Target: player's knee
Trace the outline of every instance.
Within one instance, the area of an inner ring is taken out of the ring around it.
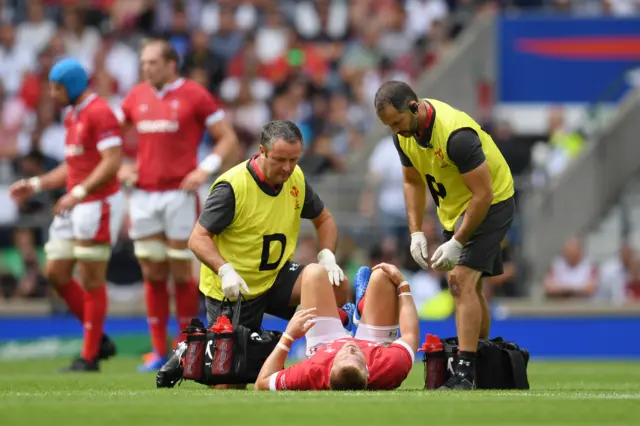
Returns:
[[[169,270],[168,265],[164,262],[157,262],[141,261],[141,266],[143,278],[147,282],[151,282],[166,283],[169,274]]]
[[[172,277],[175,284],[176,285],[187,285],[191,283],[192,281],[192,277],[190,273],[179,273],[177,274],[172,271]]]
[[[374,283],[380,283],[385,285],[389,285],[395,287],[395,286],[391,280],[391,278],[381,269],[376,269],[376,270],[372,272],[370,277],[369,284],[370,285]]]
[[[475,294],[475,283],[470,283],[470,276],[457,268],[456,268],[449,273],[448,283],[452,296],[457,299],[464,297],[468,294]]]
[[[328,275],[326,269],[322,265],[315,263],[311,263],[306,266],[303,271],[304,277],[306,281],[311,283],[318,284],[330,284]]]
[[[44,274],[46,279],[52,287],[56,288],[60,288],[72,281],[72,275],[67,270],[60,267],[54,263],[48,263],[45,269],[45,273]]]

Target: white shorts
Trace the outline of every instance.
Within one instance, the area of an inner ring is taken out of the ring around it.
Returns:
[[[125,213],[125,200],[123,195],[120,191],[102,200],[89,201],[77,204],[67,216],[55,216],[49,230],[49,241],[62,240],[88,240],[109,245],[113,245],[117,242],[119,233],[122,227]]]
[[[139,189],[134,189],[129,198],[129,215],[131,223],[129,234],[130,238],[134,240],[161,233],[165,235],[167,239],[176,240],[188,240],[199,213],[200,207],[197,195],[180,190],[160,191],[147,191]]]
[[[311,356],[321,347],[341,338],[353,336],[343,327],[342,321],[334,317],[317,317],[315,325],[306,333],[306,357]],[[393,342],[398,338],[398,326],[372,326],[360,324],[357,329],[355,336],[356,339],[372,341],[377,344],[387,346]]]

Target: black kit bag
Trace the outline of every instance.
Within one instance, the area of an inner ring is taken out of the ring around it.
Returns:
[[[183,371],[183,378],[206,385],[229,384],[246,384],[255,382],[262,367],[267,358],[276,346],[282,335],[280,331],[263,330],[259,333],[253,332],[239,323],[242,296],[239,298],[232,310],[233,314],[230,322],[225,314],[218,317],[217,322],[207,330],[204,325],[198,318],[193,319],[190,326],[182,332],[187,335],[187,347],[182,359]],[[232,304],[228,299],[222,302]]]
[[[478,345],[475,372],[477,389],[530,389],[527,373],[527,368],[529,360],[529,352],[521,348],[514,342],[506,341],[500,337],[488,340],[480,340]],[[458,360],[459,345],[457,337],[442,339],[442,353],[425,353],[424,359],[425,367],[425,388],[431,390],[434,386],[428,386],[428,379],[429,375],[442,377],[442,382],[448,380],[454,373],[454,367]],[[433,362],[434,357],[443,357],[445,362],[437,363]],[[433,371],[434,368],[444,369],[444,371]],[[432,371],[427,371],[428,364]]]

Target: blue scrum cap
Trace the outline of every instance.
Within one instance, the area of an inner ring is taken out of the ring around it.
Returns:
[[[71,103],[75,103],[76,99],[88,88],[88,76],[83,66],[76,59],[67,58],[56,63],[52,68],[49,74],[49,80],[61,85],[66,89],[68,98]]]

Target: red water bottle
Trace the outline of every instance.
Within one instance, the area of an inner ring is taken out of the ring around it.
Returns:
[[[444,349],[443,344],[439,338],[435,335],[427,334],[425,343],[421,349],[425,352],[424,361],[425,359],[425,389],[437,389],[445,382],[446,366]]]
[[[210,329],[219,335],[225,335],[225,337],[217,337],[216,339],[214,352],[211,364],[211,371],[213,375],[225,375],[231,372],[233,357],[233,339],[231,335],[233,328],[232,324],[226,316],[222,315],[217,320],[215,325]]]
[[[183,376],[185,379],[198,380],[202,378],[205,350],[204,346],[205,344],[205,333],[201,332],[195,332],[187,336],[187,349],[186,349],[183,361],[183,367],[184,371]]]

